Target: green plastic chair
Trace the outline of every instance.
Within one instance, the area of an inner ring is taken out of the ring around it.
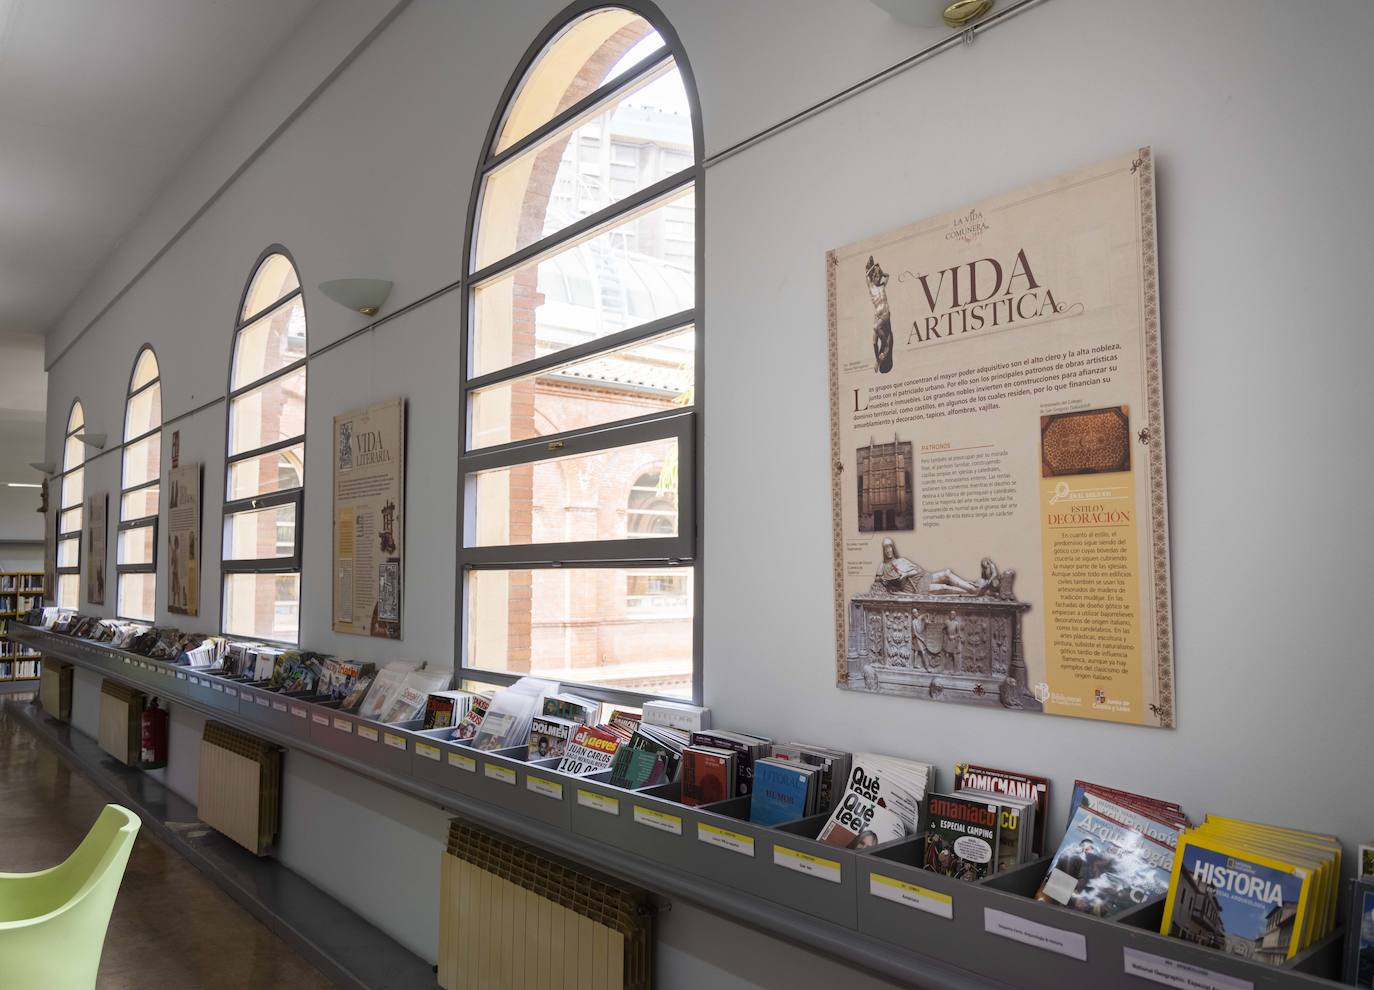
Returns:
[[[116,805],[107,805],[80,846],[62,864],[34,874],[0,874],[0,987],[54,990],[89,990],[95,986],[105,936],[112,910],[141,821],[133,812]]]

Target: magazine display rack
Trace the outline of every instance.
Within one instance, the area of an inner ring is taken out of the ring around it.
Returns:
[[[332,706],[29,627],[16,625],[11,634],[51,657],[58,657],[152,694],[174,699],[219,721],[283,746],[314,755],[493,829],[671,897],[680,897],[738,921],[892,979],[948,990],[978,988],[1146,985],[1224,987],[1228,990],[1331,990],[1340,971],[1342,929],[1278,968],[1159,935],[1161,904],[1154,901],[1108,921],[1032,899],[1047,864],[1043,860],[974,884],[923,871],[924,841],[912,837],[861,851],[837,849],[815,841],[822,815],[770,828],[749,823],[749,796],[700,807],[683,806],[675,783],[632,792],[609,784],[609,772],[582,778],[558,773],[555,760],[528,761],[524,747],[486,753],[444,737],[448,729],[421,731],[417,722],[389,725],[341,713]]]

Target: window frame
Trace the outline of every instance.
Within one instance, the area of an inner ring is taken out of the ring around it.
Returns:
[[[692,643],[691,703],[703,702],[703,474],[705,331],[704,277],[705,165],[701,109],[694,73],[682,42],[661,10],[648,0],[577,0],[559,13],[531,43],[506,85],[489,126],[468,203],[461,279],[455,612],[455,680],[507,685],[526,675],[469,664],[468,578],[475,571],[559,568],[691,568]],[[475,289],[528,263],[682,195],[690,186],[694,205],[694,296],[691,308],[481,375],[472,375]],[[661,71],[670,59],[679,71],[690,110],[693,141],[692,162],[684,168],[475,270],[484,179],[493,171],[606,103],[650,74]],[[480,547],[467,546],[472,518],[470,477],[475,471],[530,463],[669,437],[679,440],[678,536]],[[478,391],[689,327],[694,329],[693,401],[690,407],[658,411],[607,424],[469,450],[471,396]],[[499,152],[494,150],[522,85],[539,59],[559,36],[583,16],[607,8],[620,8],[647,20],[665,44]],[[664,695],[568,681],[580,694],[609,703],[639,705]]]
[[[65,423],[62,444],[62,469],[57,478],[55,537],[54,546],[54,571],[55,585],[52,596],[54,603],[60,608],[70,608],[79,611],[81,606],[81,597],[85,512],[85,498],[84,471],[87,459],[83,451],[81,464],[74,467],[67,467],[67,449],[72,438],[88,429],[83,405],[78,397],[73,398]],[[82,498],[70,507],[64,506],[63,499],[67,478],[78,470],[83,472]],[[75,607],[61,605],[60,592],[63,575],[69,575],[77,578],[77,598]],[[61,546],[64,541],[76,542],[76,563],[65,567],[61,565]],[[64,531],[62,527],[63,515],[72,508],[80,510],[80,520],[75,529]],[[81,408],[81,424],[74,427],[70,426],[76,408]]]
[[[153,624],[156,620],[158,593],[157,569],[160,535],[161,488],[159,488],[158,507],[153,514],[126,520],[123,515],[125,496],[161,484],[161,449],[159,445],[159,464],[154,479],[132,486],[125,486],[125,451],[132,445],[162,432],[164,419],[159,396],[158,425],[137,436],[125,438],[121,446],[120,463],[120,484],[115,549],[116,556],[115,607],[116,619]],[[136,353],[130,374],[124,409],[124,427],[126,431],[130,403],[139,395],[156,385],[161,388],[161,365],[151,344],[145,342]],[[123,613],[122,586],[120,579],[123,574],[152,573],[154,577],[154,615],[148,619],[130,617]],[[152,550],[150,563],[124,564],[119,561],[120,537],[126,530],[152,528]],[[152,354],[157,373],[154,378],[135,389],[133,383],[145,351]]]
[[[309,355],[308,309],[300,267],[294,255],[281,244],[275,242],[264,249],[254,262],[244,283],[235,312],[225,389],[225,470],[220,492],[221,514],[220,539],[220,632],[224,637],[298,648],[300,643],[304,579],[302,546],[305,473],[304,469],[308,431],[309,375],[308,370]],[[295,574],[298,578],[297,621],[296,639],[290,640],[227,630],[227,595],[231,575],[246,574],[269,575]],[[233,403],[236,398],[297,372],[303,370],[306,383],[300,434],[233,454]],[[240,387],[234,388],[234,375],[241,332],[298,298],[300,302],[305,331],[305,355]],[[296,520],[292,554],[287,557],[232,559],[226,557],[225,537],[231,517],[239,513],[273,507],[282,504],[294,504]],[[232,469],[235,464],[297,446],[301,447],[300,484],[293,488],[234,499],[228,497]],[[245,315],[244,308],[253,285],[267,260],[275,255],[285,256],[296,276],[297,287],[257,312]]]

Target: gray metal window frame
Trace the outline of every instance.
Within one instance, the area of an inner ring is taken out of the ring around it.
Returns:
[[[225,417],[225,475],[221,491],[220,564],[221,575],[220,624],[221,634],[227,637],[295,647],[301,642],[300,603],[304,598],[304,576],[302,547],[305,474],[303,470],[308,431],[309,375],[309,319],[300,267],[295,257],[282,244],[271,244],[258,255],[244,284],[236,312],[226,384]],[[228,631],[226,627],[226,597],[230,575],[247,573],[277,576],[295,573],[298,577],[297,634],[295,641]],[[235,399],[303,369],[306,377],[304,427],[299,435],[231,454],[233,404]],[[234,369],[242,331],[299,297],[305,324],[306,355],[287,365],[238,388],[234,387]],[[231,516],[248,511],[270,508],[281,504],[295,504],[295,520],[292,554],[286,557],[246,559],[230,559],[225,556],[225,536]],[[237,463],[297,446],[302,447],[302,471],[299,485],[292,488],[239,499],[228,499],[231,468]],[[244,316],[243,311],[250,289],[265,263],[276,254],[285,257],[296,275],[297,288],[257,312]]]
[[[69,469],[66,465],[66,449],[71,438],[87,428],[84,406],[76,396],[70,405],[66,424],[70,425],[72,412],[80,405],[82,412],[82,425],[74,428],[68,428],[64,434],[62,444],[62,471],[58,476],[57,505],[54,550],[54,586],[51,596],[54,605],[60,606],[60,593],[61,575],[76,575],[79,582],[83,557],[82,535],[85,521],[84,509],[86,493],[84,483],[81,501],[76,506],[64,507],[62,500],[65,481],[70,474],[85,468],[87,459],[83,456],[81,465]],[[82,525],[66,535],[62,529],[62,515],[71,508],[80,508],[82,512]],[[61,546],[64,541],[74,540],[77,548],[76,564],[64,568],[60,563]],[[80,591],[78,587],[78,609],[80,602]]]
[[[468,665],[468,577],[476,571],[557,568],[626,568],[691,566],[693,577],[692,654],[692,702],[703,700],[703,488],[704,387],[704,138],[695,77],[680,39],[658,7],[648,0],[576,0],[555,17],[531,44],[506,85],[490,125],[468,203],[460,317],[460,353],[455,630],[455,679],[507,686],[524,675]],[[473,289],[677,196],[691,187],[694,200],[694,304],[692,308],[490,373],[472,376]],[[484,178],[494,170],[595,110],[661,67],[669,58],[676,62],[690,106],[693,143],[693,164],[494,262],[473,271]],[[467,547],[471,520],[473,472],[608,449],[667,437],[679,440],[679,523],[677,536],[521,546]],[[693,407],[657,412],[615,423],[472,450],[468,449],[471,393],[650,339],[690,325],[695,331]],[[566,29],[582,16],[607,8],[623,8],[647,20],[664,41],[663,46],[497,154],[493,151],[520,87],[539,58]],[[661,695],[570,682],[585,696],[611,703],[640,705]]]
[[[116,554],[115,615],[123,621],[151,622],[156,620],[157,586],[156,573],[160,535],[159,519],[161,504],[161,490],[157,512],[129,520],[123,519],[123,500],[126,495],[161,484],[160,453],[158,470],[152,480],[134,486],[124,487],[127,450],[133,445],[161,432],[163,419],[159,400],[158,425],[133,438],[126,438],[121,446],[120,463],[119,521],[117,525]],[[120,577],[125,574],[154,573],[154,619],[134,618],[123,614]],[[151,344],[145,342],[138,350],[132,366],[126,398],[124,424],[126,431],[129,405],[135,398],[161,382],[161,364]],[[125,564],[120,562],[120,535],[126,531],[151,527],[153,536],[151,563]],[[150,381],[135,390],[132,384],[144,352],[152,353],[158,374]]]

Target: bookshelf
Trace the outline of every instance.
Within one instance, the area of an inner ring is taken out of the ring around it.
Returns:
[[[38,681],[41,671],[41,653],[8,637],[8,624],[33,607],[41,607],[45,600],[45,579],[42,571],[0,571],[0,683]]]

